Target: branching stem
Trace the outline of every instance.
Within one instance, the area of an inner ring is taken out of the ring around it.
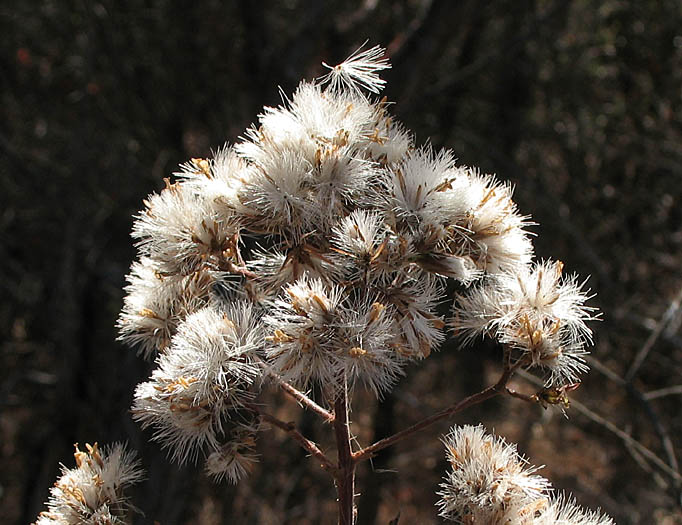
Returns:
[[[506,367],[498,382],[477,393],[470,396],[451,406],[436,413],[393,435],[380,440],[369,446],[353,454],[353,458],[356,463],[370,458],[379,451],[403,440],[437,422],[493,397],[506,392],[506,385],[516,369],[524,364],[520,361],[512,365]]]
[[[258,414],[262,420],[285,431],[307,451],[313,456],[319,460],[322,468],[336,476],[337,468],[333,463],[322,451],[316,443],[307,438],[297,430],[293,422],[286,422],[281,420],[270,414],[265,412],[256,405],[251,405],[249,408]]]
[[[308,396],[280,378],[276,373],[272,372],[264,361],[260,360],[261,365],[266,373],[271,377],[286,394],[294,399],[305,408],[311,410],[319,415],[327,422],[331,422],[335,419],[333,414],[321,406],[316,403]]]
[[[325,422],[334,422],[335,415],[316,403],[305,394],[288,383],[283,381],[275,375],[273,373],[278,384],[286,394],[293,398],[305,408],[315,412],[323,418]]]

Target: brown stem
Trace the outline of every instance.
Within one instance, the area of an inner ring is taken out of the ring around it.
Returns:
[[[306,408],[318,414],[327,422],[332,422],[334,418],[333,414],[321,406],[316,403],[305,394],[286,382],[277,374],[270,370],[266,362],[261,359],[258,360],[264,370],[282,389],[285,393],[294,399]]]
[[[527,401],[525,402],[537,403],[538,401],[537,397],[533,395],[528,395],[521,393],[509,388],[506,388],[506,393],[511,396],[522,400]]]
[[[248,407],[258,414],[262,420],[275,426],[288,433],[294,439],[307,451],[321,462],[321,467],[335,475],[336,475],[336,467],[333,463],[320,449],[317,444],[303,436],[296,428],[293,422],[285,422],[268,413],[264,412],[255,405]]]
[[[334,405],[334,427],[338,453],[338,464],[336,478],[336,484],[338,497],[339,525],[353,525],[355,521],[354,495],[355,463],[351,447],[348,417],[348,399],[346,382],[344,377],[343,391],[337,396]]]
[[[334,415],[316,403],[305,394],[297,389],[274,374],[272,374],[275,378],[275,380],[285,393],[296,400],[304,407],[318,414],[327,422],[332,422],[334,419]]]
[[[503,393],[506,385],[516,369],[522,364],[518,361],[516,364],[506,367],[498,382],[477,393],[470,396],[462,400],[456,404],[421,420],[413,425],[389,437],[382,439],[367,447],[353,454],[353,459],[357,462],[368,459],[377,452],[402,440],[445,418],[449,417],[465,409]]]

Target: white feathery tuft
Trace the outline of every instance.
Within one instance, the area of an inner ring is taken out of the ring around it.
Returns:
[[[335,66],[330,66],[323,62],[324,66],[331,70],[319,80],[322,84],[329,83],[329,89],[333,92],[337,92],[350,89],[359,93],[361,88],[377,95],[387,82],[379,77],[378,72],[391,68],[389,60],[385,56],[386,50],[378,45],[362,51],[367,42],[362,45],[343,62]]]

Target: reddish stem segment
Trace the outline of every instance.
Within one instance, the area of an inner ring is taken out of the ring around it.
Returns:
[[[441,420],[451,416],[465,409],[505,392],[505,386],[520,363],[506,369],[496,384],[490,386],[485,389],[462,400],[456,404],[421,420],[413,425],[389,437],[382,439],[367,447],[353,454],[353,459],[356,463],[360,461],[368,459],[379,451],[400,441]]]
[[[333,421],[335,415],[316,403],[305,394],[280,378],[280,376],[270,370],[266,362],[259,358],[259,361],[264,370],[280,387],[288,395],[297,401],[304,407],[318,414],[327,422]]]
[[[262,420],[275,426],[288,433],[294,439],[307,451],[313,456],[319,460],[322,468],[336,475],[336,467],[333,463],[320,449],[317,444],[303,436],[295,427],[294,423],[290,422],[285,422],[268,413],[262,411],[257,407],[254,406],[250,408],[258,413]]]
[[[284,392],[293,398],[306,408],[318,414],[327,422],[332,422],[334,419],[334,415],[316,403],[305,394],[282,380],[275,376],[278,383]]]
[[[334,427],[338,452],[338,465],[336,479],[336,484],[338,497],[339,525],[353,525],[355,516],[354,500],[355,462],[351,448],[349,424],[348,419],[348,403],[347,388],[344,380],[344,388],[337,398],[334,404],[335,417],[334,422]]]

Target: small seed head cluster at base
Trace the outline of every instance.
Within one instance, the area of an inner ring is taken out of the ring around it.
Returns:
[[[506,443],[502,438],[486,434],[482,426],[455,427],[444,439],[447,457],[451,467],[441,485],[439,506],[441,516],[449,521],[463,525],[477,524],[502,525],[614,525],[612,519],[597,512],[586,511],[561,496],[553,496],[550,481],[534,473],[539,469],[529,466],[526,460],[518,454],[515,445]]]
[[[34,525],[115,525],[128,523],[127,518],[130,508],[124,493],[128,487],[142,480],[143,473],[133,455],[126,451],[123,445],[119,444],[100,450],[96,442],[94,445],[86,445],[86,451],[80,451],[77,444],[75,454],[76,468],[70,469],[63,467],[61,476],[50,490],[50,497],[46,504],[48,509],[40,514]]]

